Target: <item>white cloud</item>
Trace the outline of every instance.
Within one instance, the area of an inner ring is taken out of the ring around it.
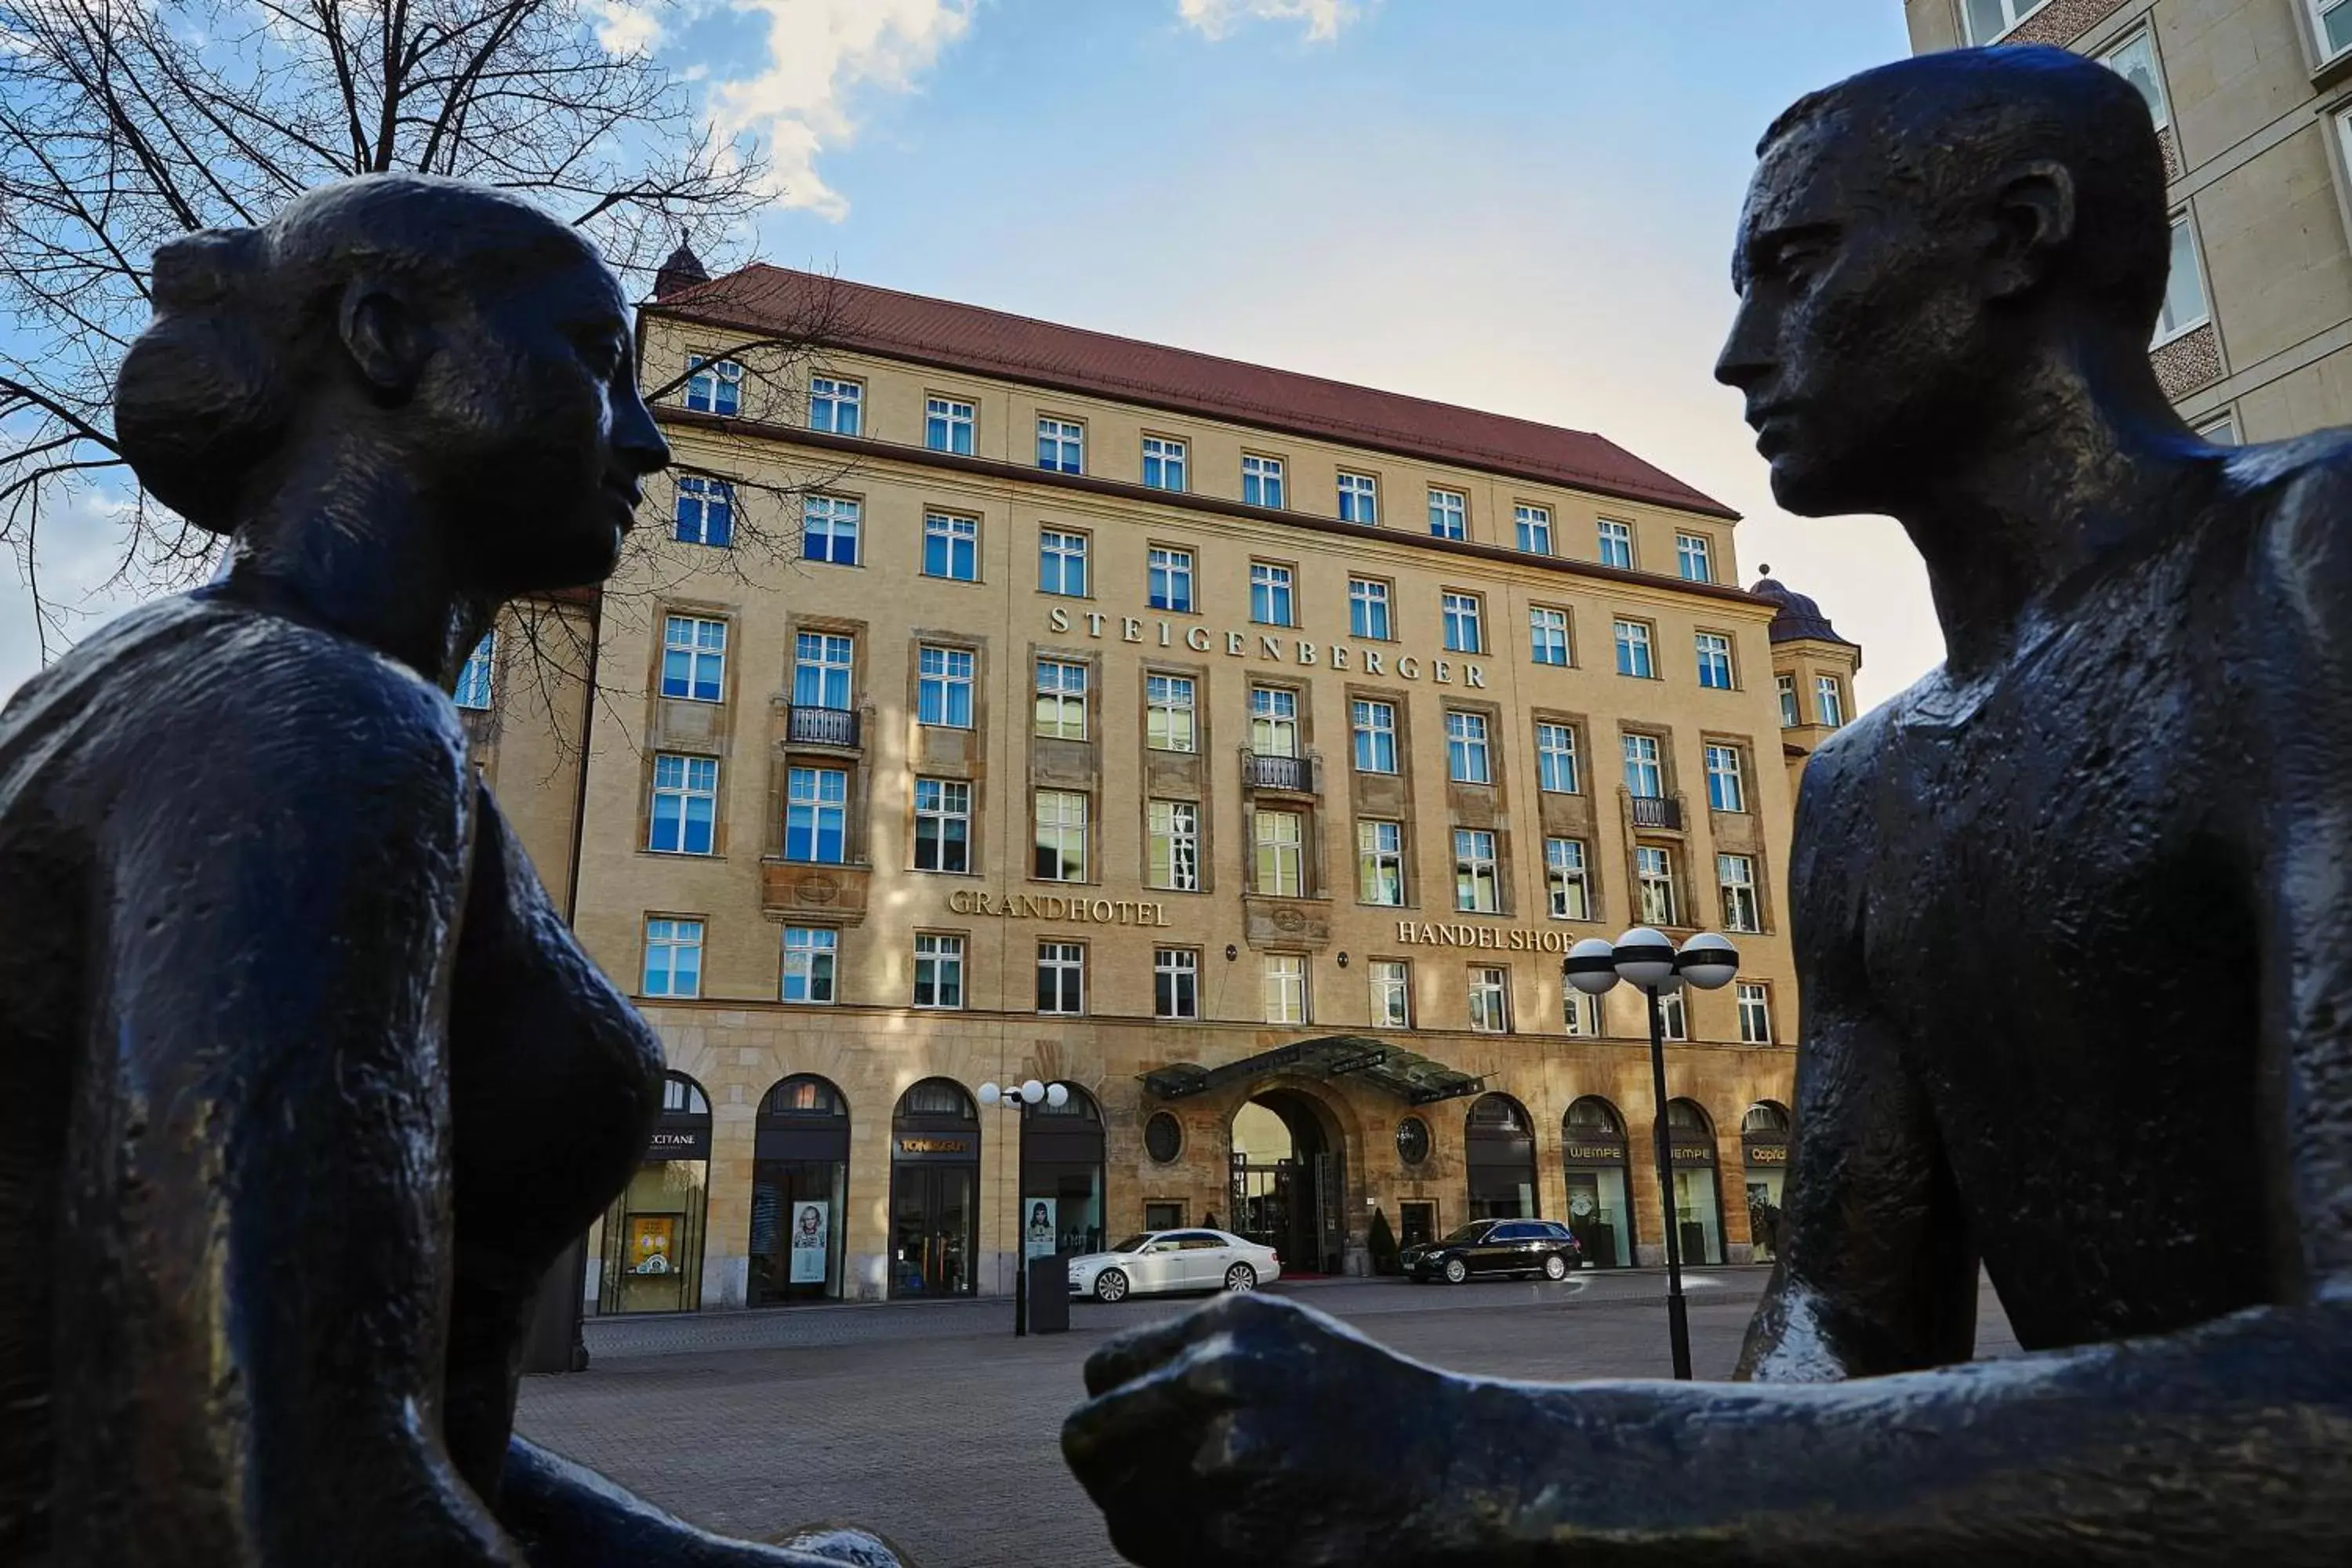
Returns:
[[[626,0],[592,0],[587,9],[596,23],[596,34],[600,46],[613,54],[627,56],[650,53],[665,37],[661,21],[647,6]]]
[[[846,202],[824,183],[815,167],[820,151],[851,142],[856,130],[851,100],[861,87],[905,92],[969,26],[974,0],[730,0],[734,10],[767,17],[767,60],[758,74],[718,81],[710,89],[710,104],[719,127],[725,135],[754,134],[770,156],[780,204],[837,218],[846,214]]]
[[[1342,26],[1357,19],[1361,11],[1357,0],[1177,0],[1180,19],[1213,40],[1225,37],[1238,22],[1255,20],[1296,20],[1307,23],[1307,37],[1318,42],[1335,39]]]

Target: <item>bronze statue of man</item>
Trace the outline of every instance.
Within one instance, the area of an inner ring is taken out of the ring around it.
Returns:
[[[626,300],[578,235],[522,202],[454,182],[383,175],[311,192],[260,228],[196,233],[156,252],[152,320],[120,371],[118,445],[152,495],[232,543],[215,584],[127,614],[30,682],[0,712],[0,1249],[15,1265],[0,1300],[0,1562],[71,1568],[767,1568],[893,1560],[855,1531],[802,1537],[805,1551],[728,1542],[685,1525],[511,1435],[520,1350],[536,1289],[558,1257],[623,1188],[657,1116],[664,1064],[654,1035],[574,943],[472,767],[447,689],[503,601],[609,575],[645,480],[669,455],[638,393]]]
[[[2120,77],[2061,50],[2016,48],[1927,56],[1865,73],[1797,103],[1765,136],[1733,263],[1740,305],[1717,374],[1742,392],[1780,501],[1797,513],[1892,513],[1927,560],[1948,660],[1817,752],[1801,792],[1792,886],[1803,1008],[1796,1137],[1775,1273],[1732,1384],[1530,1386],[1460,1380],[1404,1362],[1316,1315],[1256,1297],[1233,1300],[1098,1352],[1065,1451],[1138,1563],[2321,1564],[2345,1562],[2352,1482],[2352,441],[2338,432],[2240,451],[2204,444],[2169,406],[2147,360],[2168,269],[2166,174],[2146,108]],[[1969,1366],[1980,1259],[2032,1356]]]

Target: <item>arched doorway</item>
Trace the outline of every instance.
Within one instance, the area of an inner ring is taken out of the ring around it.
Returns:
[[[1024,1184],[1021,1206],[1022,1252],[1024,1258],[1097,1251],[1104,1246],[1104,1130],[1098,1105],[1082,1089],[1070,1084],[1067,1101],[1058,1109],[1042,1102],[1023,1118]]]
[[[1606,1100],[1587,1095],[1571,1102],[1563,1118],[1563,1152],[1570,1226],[1580,1241],[1585,1263],[1595,1268],[1630,1266],[1634,1237],[1633,1216],[1628,1198],[1629,1146],[1622,1117]]]
[[[1313,1099],[1296,1090],[1275,1089],[1254,1097],[1236,1112],[1231,1129],[1230,1222],[1225,1227],[1276,1250],[1286,1272],[1341,1272],[1345,1240],[1342,1205],[1345,1190],[1341,1139]]]
[[[1507,1095],[1488,1092],[1474,1101],[1467,1114],[1465,1150],[1470,1219],[1537,1217],[1538,1213],[1533,1130],[1524,1107]]]
[[[1742,1132],[1746,1194],[1755,1261],[1777,1260],[1782,1191],[1788,1157],[1790,1121],[1787,1109],[1772,1101],[1759,1101],[1743,1117]]]
[[[749,1269],[751,1303],[756,1306],[842,1297],[850,1128],[845,1099],[835,1086],[818,1076],[800,1075],[782,1079],[762,1099],[756,1117]]]
[[[709,1100],[698,1083],[674,1072],[665,1077],[662,1110],[646,1151],[630,1182],[605,1214],[598,1300],[599,1313],[694,1310],[699,1304],[711,1121]]]
[[[976,1287],[978,1189],[981,1136],[976,1104],[961,1085],[942,1078],[920,1081],[903,1093],[894,1111],[892,1146],[890,1297],[902,1299],[972,1294]]]
[[[1690,1100],[1675,1099],[1666,1104],[1666,1125],[1680,1247],[1684,1263],[1720,1265],[1725,1259],[1716,1166],[1717,1161],[1714,1129],[1702,1109]]]

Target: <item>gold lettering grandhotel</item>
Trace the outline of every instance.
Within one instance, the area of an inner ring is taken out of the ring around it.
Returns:
[[[1487,1215],[1564,1218],[1604,1267],[1655,1259],[1664,1236],[1643,1011],[1624,988],[1596,1003],[1562,986],[1566,948],[1636,924],[1725,930],[1740,948],[1739,980],[1668,1009],[1672,1206],[1689,1258],[1719,1263],[1768,1256],[1786,1145],[1796,1006],[1784,891],[1794,780],[1806,750],[1849,714],[1858,654],[1801,594],[1735,585],[1734,512],[1599,437],[761,265],[714,279],[681,250],[642,314],[642,357],[680,469],[656,481],[646,548],[602,595],[506,625],[461,682],[485,769],[589,951],[660,1028],[674,1072],[668,1106],[639,1174],[590,1242],[591,1311],[675,1310],[1009,1289],[1016,1254],[1083,1250],[1145,1227],[1214,1225],[1267,1240],[1295,1271],[1363,1271],[1377,1216],[1402,1244]],[[1022,1117],[978,1105],[982,1083],[1066,1082],[1070,1102]],[[591,652],[565,664],[556,626]]]

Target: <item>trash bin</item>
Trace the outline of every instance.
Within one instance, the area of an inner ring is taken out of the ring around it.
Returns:
[[[1061,1256],[1047,1256],[1028,1259],[1028,1330],[1033,1334],[1067,1331],[1069,1327],[1068,1260]]]

